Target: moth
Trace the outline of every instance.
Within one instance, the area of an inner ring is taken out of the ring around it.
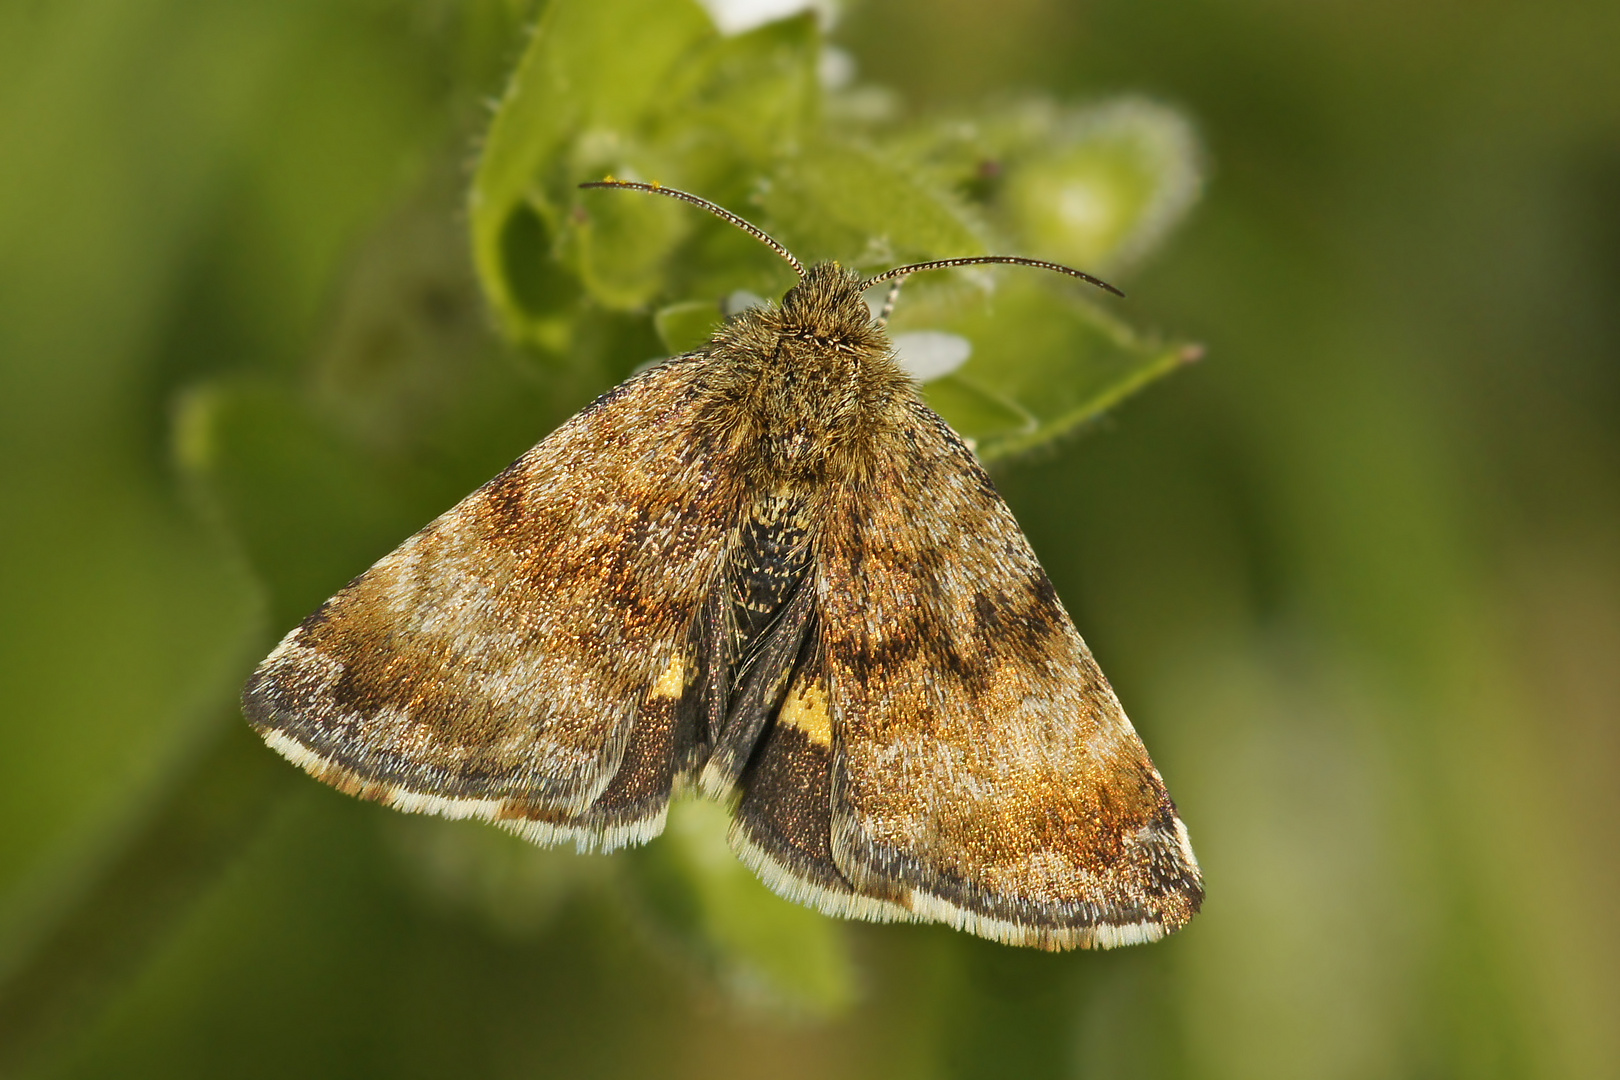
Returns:
[[[867,280],[831,261],[806,268],[782,245],[733,213],[681,190],[611,179],[587,186],[649,191],[702,206],[772,247],[800,277],[779,303],[732,316],[700,351],[670,359],[612,389],[336,594],[292,631],[257,669],[243,692],[246,716],[270,746],[326,784],[400,810],[490,821],[532,841],[606,851],[650,840],[663,830],[672,793],[689,787],[733,805],[730,845],[774,892],[829,914],[878,921],[936,921],[1004,943],[1060,950],[1156,941],[1198,912],[1204,888],[1185,828],[1150,758],[985,469],[899,368],[884,329],[901,280],[920,271],[992,261],[1040,266],[1111,287],[1070,267],[1007,256],[949,259],[894,268]],[[863,293],[887,280],[889,300],[875,317]]]

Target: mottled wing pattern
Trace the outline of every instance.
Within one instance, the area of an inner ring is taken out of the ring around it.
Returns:
[[[803,725],[828,759],[831,824],[827,847],[848,888],[875,903],[870,913],[849,901],[850,913],[892,918],[895,908],[1005,942],[1057,948],[1116,945],[1157,938],[1184,925],[1202,902],[1201,880],[1185,831],[1156,770],[1008,509],[971,453],[935,413],[914,401],[865,476],[831,500],[816,546],[820,670],[792,691],[820,710],[815,723]]]
[[[727,445],[712,444],[698,420],[701,356],[670,361],[609,393],[354,581],[293,631],[257,670],[243,695],[249,718],[272,745],[325,782],[402,809],[493,820],[541,842],[565,839],[609,848],[660,832],[674,774],[696,764],[700,705],[695,613],[717,572],[745,500]]]

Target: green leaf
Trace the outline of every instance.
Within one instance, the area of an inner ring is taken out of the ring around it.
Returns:
[[[1008,171],[1004,195],[1004,224],[1036,256],[1105,270],[1140,258],[1168,232],[1197,198],[1201,182],[1198,146],[1189,126],[1175,111],[1152,103],[1130,99],[1083,111],[1054,124],[1054,137]]]
[[[923,387],[930,404],[989,461],[1025,451],[1057,439],[1198,354],[1190,345],[1146,339],[1069,290],[1066,285],[1027,280],[1006,282],[988,301],[964,303],[961,290],[948,288],[904,296],[893,320],[898,330],[939,329],[966,337],[974,348],[971,357],[953,373]]]
[[[955,430],[964,435],[978,452],[1000,439],[1013,438],[1038,428],[1039,420],[1014,402],[960,375],[952,374],[926,384],[925,393],[929,404],[949,421]]]
[[[573,197],[572,187],[603,168],[634,161],[643,127],[666,93],[676,67],[694,46],[716,35],[705,13],[689,0],[558,0],[546,8],[492,124],[471,192],[471,219],[476,267],[496,309],[511,332],[521,337],[537,301],[532,286],[537,262],[554,257],[554,242]],[[635,238],[641,259],[649,259],[679,236],[675,226],[663,225]],[[615,292],[632,292],[645,273],[632,265],[621,280],[598,259],[594,271]],[[674,207],[625,211],[655,220]],[[616,236],[612,223],[604,231]]]
[[[421,524],[410,491],[312,417],[304,403],[280,386],[258,381],[228,380],[192,389],[181,402],[176,453],[213,512],[228,524],[269,591],[274,624],[293,624],[333,591],[333,583],[347,580]]]
[[[697,224],[697,211],[667,199],[640,193],[593,191],[589,211],[581,213],[571,222],[566,240],[582,284],[594,299],[611,309],[634,310],[652,301],[664,287],[667,261]]]
[[[848,265],[874,269],[933,258],[981,254],[987,250],[985,240],[954,201],[880,153],[827,139],[805,149],[804,154],[787,165],[760,199],[774,234],[807,262],[836,258]]]
[[[1088,107],[1062,107],[1041,98],[908,130],[888,139],[884,146],[940,187],[956,192],[1004,236],[1007,252],[1064,262],[1102,273],[1139,260],[1156,247],[1196,201],[1202,186],[1202,155],[1195,132],[1178,112],[1153,102],[1128,98]]]
[[[687,301],[664,307],[655,314],[654,323],[659,336],[672,356],[693,351],[704,345],[724,320],[716,303],[701,301]]]
[[[661,107],[652,138],[680,160],[685,183],[700,184],[711,197],[730,196],[737,187],[734,169],[740,163],[763,167],[794,153],[807,135],[813,133],[819,116],[820,89],[815,68],[821,41],[815,17],[806,15],[766,25],[739,36],[709,40],[678,66],[660,101]]]

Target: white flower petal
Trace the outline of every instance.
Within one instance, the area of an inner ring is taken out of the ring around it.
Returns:
[[[895,335],[892,340],[901,367],[915,379],[924,382],[939,378],[959,368],[972,354],[972,343],[965,337],[947,332],[930,330],[909,332]]]
[[[765,24],[825,6],[815,0],[700,0],[720,31],[727,35],[741,34]]]
[[[734,291],[724,298],[721,305],[722,313],[728,317],[734,316],[748,309],[767,306],[768,301],[764,298],[747,290],[738,289]]]
[[[824,45],[818,58],[817,71],[820,84],[825,90],[841,90],[853,83],[856,73],[856,61],[848,51],[831,45]]]

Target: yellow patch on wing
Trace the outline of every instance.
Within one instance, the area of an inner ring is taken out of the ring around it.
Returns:
[[[820,683],[799,683],[790,690],[782,705],[779,715],[780,722],[796,728],[805,734],[812,742],[822,746],[831,746],[831,723],[826,693]]]
[[[683,658],[677,654],[670,662],[649,693],[649,698],[681,698],[685,687],[685,664]]]

